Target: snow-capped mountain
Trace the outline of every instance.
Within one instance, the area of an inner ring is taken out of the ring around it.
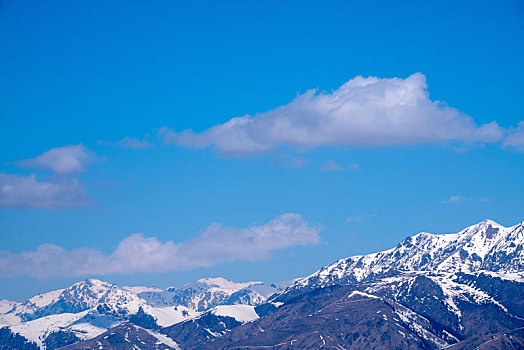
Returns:
[[[41,294],[20,303],[3,300],[0,304],[0,328],[7,325],[11,331],[22,336],[43,348],[50,348],[49,343],[61,344],[61,340],[76,341],[93,338],[111,328],[130,320],[139,325],[152,328],[165,327],[197,317],[208,310],[222,314],[231,313],[231,317],[236,317],[240,311],[235,308],[235,304],[257,305],[264,302],[270,294],[281,291],[290,284],[267,286],[261,282],[236,283],[222,278],[209,278],[190,283],[180,288],[170,288],[166,290],[148,287],[124,287],[94,279],[89,279],[77,283],[67,288]],[[220,308],[225,304],[231,305],[231,308]],[[249,310],[240,309],[249,315]]]
[[[489,276],[460,273],[463,278],[451,281],[435,276],[428,278],[424,274],[379,278],[371,282],[327,286],[303,293],[283,302],[279,307],[252,322],[237,326],[223,335],[198,346],[190,346],[185,349],[262,349],[266,348],[279,349],[295,348],[310,349],[442,349],[472,337],[486,334],[506,332],[524,326],[523,310],[519,305],[524,297],[524,283]]]
[[[77,283],[68,288],[38,295],[22,303],[0,301],[0,341],[16,343],[11,349],[36,349],[36,346],[50,350],[69,344],[71,349],[90,349],[109,348],[118,342],[124,348],[155,349],[159,348],[190,349],[243,348],[320,348],[333,349],[350,348],[363,349],[372,348],[441,349],[453,344],[467,349],[468,339],[483,339],[488,334],[498,334],[505,344],[520,344],[524,339],[516,339],[522,332],[514,331],[507,338],[504,333],[524,327],[524,233],[523,222],[509,228],[487,220],[456,233],[440,234],[420,233],[405,239],[394,248],[376,253],[342,259],[304,278],[277,284],[254,282],[237,283],[221,278],[208,278],[164,290],[154,287],[122,287],[92,279]]]
[[[238,283],[227,280],[223,278],[205,278],[185,285],[180,288],[169,288],[166,290],[172,294],[172,299],[168,301],[172,304],[182,305],[194,310],[200,311],[204,311],[219,305],[232,305],[236,304],[257,305],[263,302],[272,294],[283,291],[287,287],[292,284],[293,281],[274,284],[266,284],[262,282],[254,282]],[[146,298],[152,295],[150,292],[149,295],[141,294],[142,297]]]
[[[272,296],[267,304],[257,307],[267,311],[257,320],[236,327],[226,334],[196,348],[209,349],[222,348],[283,349],[293,345],[299,348],[358,349],[378,348],[439,349],[461,343],[469,338],[492,334],[499,334],[524,327],[524,308],[523,223],[508,228],[487,220],[456,233],[439,235],[422,233],[409,237],[394,248],[382,252],[342,259],[298,281],[283,292]],[[513,343],[520,344],[524,339],[519,339]]]
[[[372,280],[376,278],[394,274],[421,271],[436,273],[474,272],[484,270],[506,275],[524,276],[524,227],[523,222],[511,227],[505,227],[490,220],[485,220],[480,223],[469,227],[457,233],[440,235],[423,232],[407,238],[395,247],[381,252],[345,258],[323,268],[311,275],[296,281],[290,289],[314,288],[337,284],[345,284]]]
[[[147,290],[139,291],[138,295],[150,305],[158,307],[175,305],[179,305],[188,309],[203,312],[212,308],[218,305],[232,305],[236,304],[257,305],[264,302],[268,297],[275,293],[281,292],[295,281],[290,281],[268,284],[261,282],[252,282],[238,283],[219,277],[217,278],[206,278],[191,282],[181,287],[170,287],[165,290]],[[133,287],[138,291],[137,287]]]
[[[22,303],[16,304],[9,310],[0,316],[0,325],[9,326],[12,331],[19,334],[43,347],[48,336],[59,331],[67,331],[79,339],[88,339],[122,322],[132,315],[137,313],[140,307],[146,304],[144,300],[140,298],[134,293],[125,290],[115,285],[94,279],[90,279],[76,283],[67,288],[38,295]]]

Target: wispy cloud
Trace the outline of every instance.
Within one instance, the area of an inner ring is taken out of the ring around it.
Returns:
[[[512,148],[524,152],[524,121],[520,121],[516,128],[510,128],[507,135],[504,139],[502,143],[504,148]]]
[[[84,171],[86,166],[96,160],[96,157],[94,153],[81,144],[53,148],[34,158],[30,159],[24,159],[17,162],[18,165],[37,168],[49,169],[56,173],[61,174],[75,173]]]
[[[499,141],[502,137],[503,132],[496,122],[478,125],[468,116],[444,103],[430,100],[424,74],[418,73],[405,79],[397,78],[357,77],[350,80],[338,89],[330,93],[320,93],[316,90],[310,90],[296,98],[288,104],[264,113],[233,118],[223,124],[217,125],[200,133],[189,130],[177,132],[163,128],[159,133],[165,143],[198,148],[214,146],[221,153],[231,155],[244,155],[264,153],[284,145],[300,148],[308,148],[331,145],[355,146],[400,145],[454,142],[473,144]]]
[[[142,139],[142,140],[139,139],[134,137],[130,137],[126,136],[121,140],[114,143],[115,145],[120,146],[125,148],[138,149],[150,148],[154,145],[151,142],[146,139]]]
[[[331,159],[322,164],[321,166],[321,170],[324,171],[340,171],[344,169],[338,164],[338,163]]]
[[[310,163],[312,159],[300,156],[293,157],[292,155],[291,157],[287,154],[274,154],[274,156],[277,160],[279,164],[285,167],[289,168],[298,169],[307,167]]]
[[[6,276],[27,275],[39,278],[74,276],[103,275],[115,273],[152,272],[163,272],[173,270],[181,270],[212,266],[216,264],[238,260],[253,261],[267,259],[274,251],[297,245],[306,245],[319,243],[320,226],[311,225],[298,214],[283,214],[264,224],[247,228],[225,227],[219,224],[211,224],[199,235],[185,242],[177,243],[170,241],[163,243],[154,237],[146,237],[141,234],[133,234],[122,240],[111,254],[105,254],[96,249],[87,247],[69,250],[53,244],[40,245],[37,250],[14,253],[7,251],[0,251],[0,275]]]
[[[339,165],[335,160],[329,159],[321,165],[321,170],[324,171],[338,171],[351,170],[355,170],[360,169],[360,165],[356,163],[352,163],[347,166],[343,166]]]
[[[28,176],[22,177],[0,173],[0,207],[31,208],[59,209],[63,208],[84,206],[89,203],[89,199],[85,190],[81,183],[75,179],[59,179],[44,181],[37,181],[35,174]]]
[[[461,202],[475,202],[473,201],[480,202],[486,202],[490,201],[487,198],[483,197],[473,198],[475,197],[466,197],[462,195],[458,194],[459,195],[452,195],[449,199],[440,201],[441,204],[449,204]]]
[[[358,223],[372,218],[377,216],[379,214],[360,214],[350,217],[348,217],[345,222],[346,224],[349,223]]]

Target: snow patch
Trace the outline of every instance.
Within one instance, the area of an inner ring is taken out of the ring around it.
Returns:
[[[255,311],[254,306],[246,305],[221,305],[212,309],[211,313],[218,316],[227,316],[232,317],[239,322],[243,323],[252,321],[259,318],[259,317]]]

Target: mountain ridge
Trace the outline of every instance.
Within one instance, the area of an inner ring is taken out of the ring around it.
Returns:
[[[355,348],[377,347],[386,344],[411,348],[443,348],[476,336],[482,338],[485,334],[500,333],[524,326],[524,221],[507,228],[491,220],[485,220],[455,233],[437,234],[422,232],[408,237],[392,248],[379,252],[340,259],[308,276],[291,281],[271,284],[256,281],[237,283],[220,277],[200,279],[177,288],[137,287],[122,287],[95,279],[80,281],[67,288],[37,295],[21,303],[1,301],[0,325],[48,350],[67,344],[97,344],[88,341],[102,334],[112,335],[110,329],[124,329],[137,335],[133,341],[140,341],[140,335],[153,341],[161,333],[176,339],[172,347],[185,349],[239,346],[284,348],[291,344],[305,346],[309,343],[328,348],[338,348],[345,342]],[[343,309],[352,305],[348,310],[368,316],[368,320],[353,317]],[[379,327],[387,337],[382,339],[371,327]],[[322,314],[323,320],[312,321],[309,314]],[[297,339],[281,336],[292,329]],[[130,321],[140,328],[129,326],[116,327]],[[119,341],[128,342],[128,338],[118,336]],[[487,314],[490,322],[482,322]]]
[[[520,277],[524,270],[524,221],[509,227],[504,227],[491,220],[485,220],[477,224],[472,225],[456,233],[436,234],[422,232],[406,238],[395,247],[379,252],[363,255],[358,255],[340,259],[308,276],[298,280],[287,289],[300,289],[310,287],[318,287],[336,284],[355,283],[368,280],[389,274],[422,271],[445,273],[452,273],[461,271],[468,272],[485,270],[509,276],[513,273],[518,273]]]

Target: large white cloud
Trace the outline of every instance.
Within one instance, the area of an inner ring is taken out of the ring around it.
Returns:
[[[34,174],[27,176],[17,176],[0,173],[0,207],[31,208],[60,209],[60,208],[84,206],[89,202],[87,194],[83,186],[78,180],[62,178],[58,179],[43,181],[38,181]]]
[[[472,143],[498,142],[502,136],[502,131],[496,122],[478,126],[472,118],[441,102],[430,100],[424,75],[419,72],[405,79],[397,78],[357,77],[350,80],[338,89],[330,93],[320,93],[316,90],[310,90],[294,99],[290,103],[264,113],[235,118],[199,133],[188,130],[179,132],[163,129],[161,133],[165,143],[201,148],[213,146],[222,153],[235,154],[263,153],[284,145],[305,148],[328,145],[363,146],[420,144],[449,142]]]
[[[40,168],[47,168],[52,170],[53,172],[61,174],[74,173],[84,171],[86,165],[92,162],[96,159],[94,153],[81,144],[76,145],[70,145],[51,149],[36,157],[36,158],[20,160],[17,164],[25,166]]]
[[[255,261],[268,258],[273,251],[297,245],[318,244],[320,227],[311,225],[298,214],[285,214],[276,217],[266,224],[246,228],[224,227],[219,224],[212,224],[199,235],[190,240],[179,243],[168,241],[164,243],[153,237],[149,238],[139,234],[133,234],[122,240],[111,254],[105,254],[93,248],[82,248],[67,250],[53,244],[40,245],[37,250],[18,253],[0,251],[0,275],[8,276],[19,275],[27,275],[40,278],[72,276],[101,275],[114,273],[157,272],[207,267],[220,263],[238,260]]]

